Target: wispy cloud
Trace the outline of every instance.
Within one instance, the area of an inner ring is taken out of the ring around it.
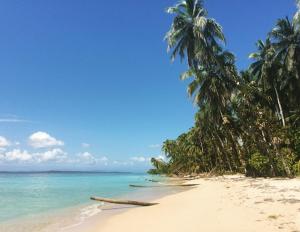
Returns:
[[[12,123],[19,123],[26,122],[30,122],[32,121],[22,119],[14,118],[0,118],[0,122],[5,123],[3,122]]]
[[[147,147],[151,148],[161,148],[161,144],[152,144]]]
[[[75,159],[74,162],[90,164],[97,164],[101,163],[107,166],[108,164],[109,159],[105,156],[99,157],[97,157],[88,152],[82,152],[84,153],[80,153],[77,155],[78,159]]]
[[[134,164],[134,162],[132,161],[124,161],[114,160],[112,163],[113,165],[118,166],[133,166]]]
[[[146,162],[150,161],[151,158],[142,156],[134,156],[136,157],[132,157],[129,159],[135,162]]]
[[[0,117],[0,123],[24,123],[31,122],[33,121],[26,120],[22,118],[19,117],[19,116],[12,114],[1,114]]]
[[[85,142],[80,145],[84,148],[89,148],[91,145],[89,143],[85,143]]]

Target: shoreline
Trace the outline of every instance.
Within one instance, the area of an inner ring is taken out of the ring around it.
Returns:
[[[201,231],[250,232],[254,231],[275,232],[279,231],[288,232],[300,232],[300,178],[291,179],[281,178],[249,178],[242,175],[226,175],[214,177],[199,177],[193,180],[185,180],[181,178],[164,178],[161,182],[176,184],[180,183],[191,184],[199,184],[199,186],[191,187],[138,188],[129,193],[117,196],[117,198],[160,203],[158,205],[147,207],[125,205],[107,204],[92,201],[83,205],[71,207],[64,210],[53,212],[48,219],[47,214],[38,216],[33,220],[42,222],[38,225],[30,224],[30,220],[17,221],[21,228],[8,230],[0,224],[0,231],[13,232],[23,231],[46,232],[117,232],[121,231],[140,232],[154,232],[163,232],[167,231],[180,232],[184,230],[191,232]],[[148,185],[159,185],[149,181]]]
[[[110,219],[116,216],[127,212],[133,209],[142,208],[139,206],[127,205],[109,204],[105,203],[101,205],[101,202],[97,202],[94,204],[98,204],[101,211],[93,216],[86,219],[85,221],[78,225],[72,225],[69,227],[60,231],[65,232],[84,232],[93,230],[99,224],[106,223]],[[178,187],[174,187],[156,188],[138,188],[129,194],[120,195],[117,199],[128,199],[141,201],[154,202],[158,201],[163,198],[169,196],[175,195],[181,192],[187,191],[190,187],[186,188]],[[165,183],[175,183],[173,184],[185,183],[186,181],[181,178],[176,178],[164,177],[158,182]],[[158,185],[158,183],[153,183],[149,182],[149,185]]]
[[[94,222],[84,229],[78,230],[81,232],[117,232],[121,231],[140,232],[153,232],[154,228],[156,232],[160,232],[171,231],[176,232],[187,231],[191,232],[206,231],[250,232],[257,231],[271,232],[282,231],[293,232],[300,231],[300,179],[283,179],[259,178],[255,179],[237,175],[229,175],[220,177],[202,178],[186,182],[200,185],[189,190],[165,196],[156,200],[160,204],[149,207],[134,207],[110,216],[102,220]]]
[[[170,193],[170,190],[164,191],[159,191],[148,188],[135,189],[127,186],[128,184],[135,183],[139,185],[144,184],[149,184],[144,180],[147,178],[152,178],[145,174],[127,175],[123,176],[121,175],[123,182],[119,179],[119,176],[114,177],[104,175],[80,176],[79,175],[80,181],[87,180],[89,181],[83,189],[74,187],[73,182],[68,179],[68,183],[71,183],[68,188],[78,189],[80,193],[73,193],[65,190],[65,194],[57,196],[63,199],[66,197],[70,197],[74,204],[66,207],[63,204],[61,208],[50,208],[45,211],[30,213],[7,219],[0,222],[0,231],[11,232],[25,232],[29,231],[34,232],[51,232],[72,231],[76,228],[88,223],[94,220],[98,221],[103,215],[108,214],[108,208],[114,205],[102,207],[100,202],[91,201],[89,198],[94,195],[116,198],[127,198],[131,195],[134,199],[135,196],[141,200],[146,197],[148,199],[153,198],[159,198]],[[58,201],[60,199],[49,199],[45,195],[49,192],[45,192],[42,196],[35,201],[34,198],[27,202],[34,205],[41,201],[46,203]],[[95,187],[91,190],[88,188],[93,181]],[[18,212],[16,207],[11,208],[11,212]],[[159,177],[159,181],[166,181],[165,177]],[[50,188],[57,188],[55,184]],[[63,178],[66,176],[61,176],[58,178]],[[78,177],[73,175],[70,177]]]

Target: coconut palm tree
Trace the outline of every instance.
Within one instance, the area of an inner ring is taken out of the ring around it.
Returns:
[[[257,41],[257,46],[258,52],[253,53],[248,56],[256,61],[250,65],[250,72],[254,75],[255,79],[260,86],[262,86],[263,92],[270,96],[273,100],[274,104],[279,106],[275,108],[280,116],[283,126],[286,125],[284,116],[283,109],[280,97],[278,90],[278,85],[280,85],[280,81],[278,80],[279,72],[279,66],[278,61],[275,56],[276,56],[276,51],[272,44],[270,39],[268,38],[265,43],[261,40]]]
[[[283,19],[279,19],[274,29],[270,32],[270,36],[273,41],[273,45],[276,52],[276,58],[281,64],[282,70],[281,72],[282,80],[280,88],[284,90],[288,94],[287,103],[291,103],[295,106],[299,107],[300,97],[300,28],[296,21],[291,21],[287,18]]]
[[[188,85],[188,89],[187,89],[189,96],[194,98],[194,103],[199,106],[200,109],[204,107],[204,106],[209,104],[212,115],[217,116],[217,115],[223,118],[225,111],[227,105],[233,90],[236,85],[235,79],[237,75],[234,63],[234,55],[228,52],[223,52],[215,56],[218,61],[218,65],[212,65],[208,67],[200,66],[196,69],[192,68],[187,71],[181,75],[181,80],[185,80],[192,77],[193,78],[192,82]]]
[[[173,140],[166,140],[162,148],[168,158],[168,162],[156,159],[151,159],[155,168],[151,173],[173,173],[179,175],[215,171],[219,172],[234,171],[241,171],[253,176],[277,175],[292,176],[295,164],[300,160],[300,134],[299,130],[300,120],[300,84],[299,80],[300,68],[300,10],[300,0],[297,1],[299,9],[292,22],[288,18],[279,20],[266,41],[257,41],[257,51],[249,56],[255,60],[248,70],[238,73],[235,64],[235,58],[233,54],[223,50],[222,44],[225,40],[221,27],[215,20],[208,18],[202,2],[195,0],[181,0],[178,4],[167,9],[168,13],[175,14],[173,22],[169,31],[166,35],[169,50],[172,50],[172,61],[178,56],[182,59],[187,58],[188,70],[180,76],[182,80],[192,77],[187,90],[190,97],[194,97],[194,102],[199,108],[195,118],[195,125],[187,132],[182,134]]]
[[[294,24],[299,28],[297,28],[299,31],[300,27],[299,29],[300,25],[300,0],[296,0],[297,7],[297,11],[294,16],[293,20]]]
[[[172,50],[172,61],[179,54],[182,60],[186,55],[189,66],[194,68],[198,65],[199,61],[206,62],[210,61],[215,50],[220,50],[219,41],[226,42],[220,25],[213,19],[207,17],[207,11],[203,8],[203,4],[201,0],[182,0],[174,6],[167,9],[167,12],[171,14],[175,14],[170,30],[167,33],[165,37],[168,43],[168,50]]]

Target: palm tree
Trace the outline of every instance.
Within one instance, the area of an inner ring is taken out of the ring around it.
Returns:
[[[270,36],[274,41],[273,45],[276,51],[276,59],[281,63],[282,67],[282,74],[283,80],[281,84],[281,89],[283,89],[289,94],[288,98],[289,102],[299,107],[300,95],[300,31],[299,22],[291,21],[287,18],[283,19],[279,19],[274,29],[270,32]]]
[[[186,55],[189,66],[194,68],[198,65],[199,61],[206,62],[210,61],[215,50],[220,50],[221,48],[218,43],[219,41],[226,42],[220,25],[213,19],[207,17],[207,11],[203,8],[203,4],[201,0],[182,0],[174,6],[167,9],[167,12],[171,14],[176,14],[170,29],[167,33],[165,37],[168,43],[168,50],[173,49],[171,58],[174,60],[178,53],[182,60]]]
[[[169,173],[169,164],[164,161],[164,160],[156,158],[151,158],[151,162],[154,167],[154,169],[151,169],[147,172],[150,174],[165,174]]]
[[[278,108],[274,107],[279,111],[280,118],[284,127],[286,125],[282,106],[280,98],[278,91],[278,87],[279,81],[277,80],[279,71],[276,62],[277,61],[275,57],[276,53],[275,49],[272,45],[271,40],[268,38],[265,43],[261,40],[257,41],[257,46],[258,52],[253,53],[248,56],[256,61],[250,65],[250,71],[254,76],[259,85],[263,87],[263,92],[271,96],[274,90],[276,101],[272,102],[277,102]]]
[[[193,81],[189,84],[187,90],[190,97],[194,97],[194,103],[199,106],[200,109],[207,105],[210,107],[211,112],[214,116],[218,115],[222,118],[227,105],[230,98],[233,90],[236,85],[235,79],[237,75],[234,63],[234,55],[228,52],[223,52],[215,56],[218,61],[218,65],[212,65],[209,67],[200,66],[196,69],[192,68],[187,71],[181,75],[181,80],[185,80],[188,78],[192,77]]]
[[[300,25],[300,0],[296,0],[297,7],[297,11],[295,15],[294,16],[293,21],[296,26],[297,24],[298,29],[297,27],[298,31],[300,28],[299,29]]]
[[[163,173],[179,175],[215,171],[219,172],[230,171],[241,171],[253,176],[274,176],[278,175],[289,176],[293,174],[293,165],[299,161],[300,141],[299,137],[300,113],[299,107],[300,95],[300,0],[296,0],[298,4],[298,11],[291,22],[288,18],[279,20],[266,41],[257,41],[257,51],[249,56],[255,60],[247,71],[238,73],[235,64],[235,56],[229,52],[224,51],[222,46],[225,40],[221,27],[215,20],[209,18],[201,0],[182,0],[173,7],[168,8],[167,12],[175,15],[170,29],[165,38],[168,43],[168,50],[172,50],[172,61],[178,56],[182,59],[187,58],[188,70],[180,76],[182,80],[192,77],[187,90],[189,96],[193,98],[199,109],[195,117],[195,125],[187,132],[182,134],[173,140],[166,140],[162,148],[168,158],[168,162],[152,158],[154,168],[151,173]]]

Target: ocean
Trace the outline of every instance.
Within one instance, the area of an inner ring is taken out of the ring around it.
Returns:
[[[0,232],[16,232],[53,231],[82,223],[85,219],[101,212],[100,203],[92,202],[89,197],[93,196],[112,197],[131,196],[139,190],[129,187],[129,184],[148,184],[146,178],[152,178],[145,174],[119,173],[85,172],[40,172],[28,173],[0,173]]]

